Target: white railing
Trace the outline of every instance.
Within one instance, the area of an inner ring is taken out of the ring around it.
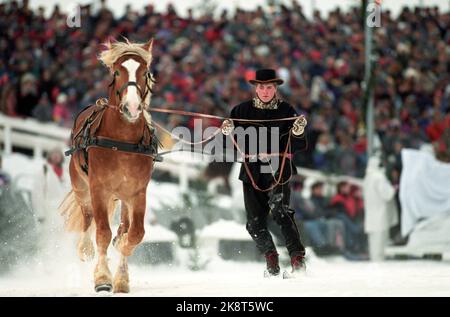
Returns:
[[[19,147],[33,151],[34,158],[43,158],[43,152],[55,147],[65,148],[68,139],[70,135],[70,129],[60,127],[50,123],[41,123],[34,119],[22,119],[10,117],[0,114],[0,143],[3,143],[4,149],[4,153],[7,155],[12,153],[13,147]]]

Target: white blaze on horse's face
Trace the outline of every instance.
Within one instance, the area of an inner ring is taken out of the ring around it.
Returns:
[[[122,99],[122,102],[129,113],[129,120],[134,121],[138,118],[142,110],[142,106],[141,108],[140,105],[142,101],[136,86],[129,85]],[[127,69],[128,73],[128,82],[137,82],[136,77],[136,72],[140,65],[141,64],[131,58],[123,62],[122,66]]]

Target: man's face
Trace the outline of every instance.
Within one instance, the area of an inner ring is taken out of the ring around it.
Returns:
[[[268,102],[272,100],[273,99],[275,95],[277,90],[277,86],[275,84],[271,83],[269,84],[257,84],[256,87],[256,93],[259,98],[260,99],[264,102]]]

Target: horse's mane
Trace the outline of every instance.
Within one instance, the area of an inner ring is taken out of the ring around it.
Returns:
[[[100,54],[99,59],[105,66],[111,69],[114,63],[121,57],[125,55],[136,55],[141,57],[147,64],[147,68],[151,64],[152,58],[151,49],[147,50],[142,46],[146,45],[142,43],[133,43],[129,42],[129,40],[125,38],[126,42],[108,42],[103,44],[108,48]]]

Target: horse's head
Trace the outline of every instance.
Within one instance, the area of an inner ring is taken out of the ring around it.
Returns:
[[[115,103],[122,114],[129,122],[135,122],[143,111],[149,107],[154,80],[149,68],[152,58],[151,52],[152,46],[152,40],[144,44],[129,43],[128,39],[126,43],[121,42],[107,43],[108,50],[102,52],[100,59],[109,69],[114,78],[110,85],[110,101],[115,100]]]

